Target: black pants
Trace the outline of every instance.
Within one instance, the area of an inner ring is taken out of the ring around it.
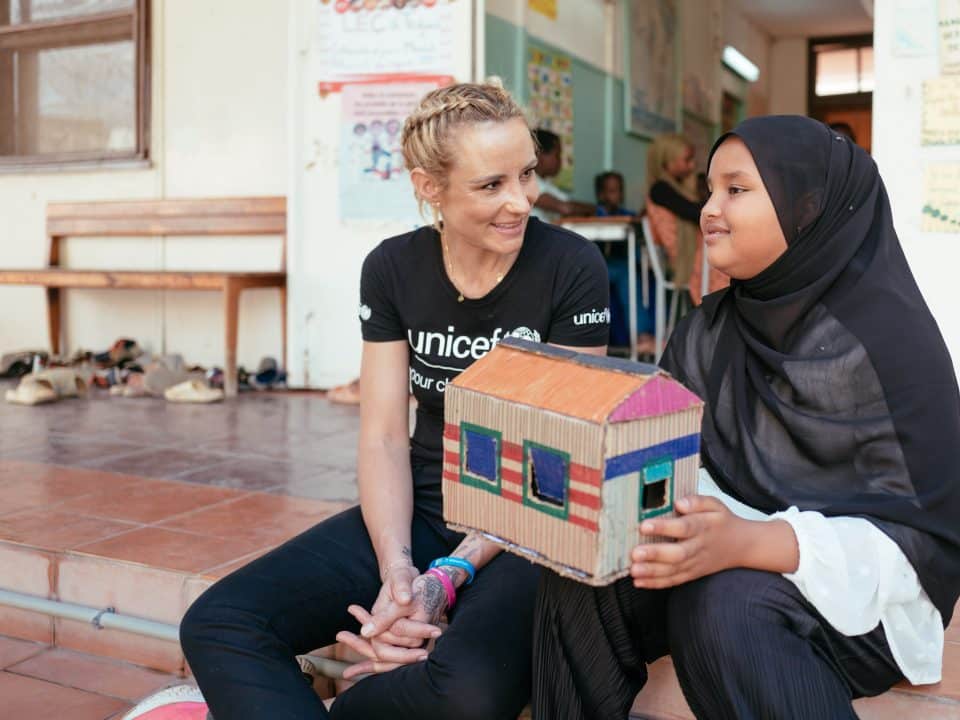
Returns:
[[[349,719],[514,720],[530,697],[533,612],[540,570],[527,561],[505,552],[479,571],[473,584],[461,588],[446,631],[427,660],[366,678],[338,697],[329,714],[300,672],[295,656],[335,642],[335,634],[343,629],[359,632],[359,626],[346,609],[350,603],[371,607],[381,587],[376,558],[358,506],[323,522],[213,585],[192,605],[181,625],[181,640],[185,655],[215,719],[301,720],[327,717]],[[412,523],[413,562],[423,571],[432,559],[449,553],[463,537],[445,528],[435,503],[420,503]]]
[[[694,715],[702,720],[828,720],[857,718],[851,704],[852,698],[880,694],[902,678],[880,627],[865,635],[850,638],[835,631],[786,579],[777,574],[739,569],[719,573],[665,591],[636,590],[628,577],[605,588],[592,588],[544,571],[538,596],[534,646],[534,674],[533,707],[535,720],[627,719],[632,703],[647,679],[646,665],[661,656],[671,654],[681,687]]]

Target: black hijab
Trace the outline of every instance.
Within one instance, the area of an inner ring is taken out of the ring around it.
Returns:
[[[713,294],[677,328],[664,355],[663,366],[707,401],[702,430],[702,461],[723,490],[753,507],[769,513],[792,506],[833,516],[860,516],[875,524],[898,544],[918,573],[921,584],[948,624],[960,591],[960,400],[955,373],[942,336],[918,289],[895,233],[888,199],[875,164],[865,151],[819,122],[799,116],[775,116],[749,119],[716,142],[710,157],[730,134],[739,137],[751,151],[788,243],[783,255],[758,275]]]

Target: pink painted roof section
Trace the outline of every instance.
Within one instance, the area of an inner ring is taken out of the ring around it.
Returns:
[[[621,361],[605,366],[596,358],[531,343],[500,343],[483,358],[461,373],[452,384],[457,387],[594,423],[617,422],[674,412],[673,406],[688,407],[699,400],[655,366],[630,365],[630,372],[617,368],[626,365]],[[643,388],[654,381],[662,390],[646,396],[642,394]],[[674,386],[685,394],[670,391],[669,386]],[[623,417],[616,421],[612,416],[617,411]],[[672,398],[687,398],[686,405]]]
[[[669,414],[702,405],[702,401],[678,382],[663,374],[658,374],[633,393],[614,409],[608,418],[610,422],[623,422],[648,417]]]

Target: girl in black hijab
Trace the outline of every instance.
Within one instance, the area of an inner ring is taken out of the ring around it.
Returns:
[[[944,632],[960,593],[960,395],[946,346],[910,272],[893,227],[889,203],[875,164],[862,149],[821,123],[799,116],[751,118],[717,141],[710,155],[711,196],[700,217],[710,264],[733,278],[730,288],[712,294],[676,328],[662,365],[704,399],[699,495],[677,500],[678,517],[644,521],[641,533],[675,538],[675,543],[636,546],[629,577],[599,590],[546,572],[540,590],[535,647],[534,718],[624,718],[646,678],[646,664],[670,653],[684,694],[698,719],[856,718],[851,699],[881,693],[904,677],[916,684],[940,679]]]

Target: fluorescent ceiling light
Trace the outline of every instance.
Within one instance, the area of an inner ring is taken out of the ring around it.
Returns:
[[[722,62],[731,70],[749,82],[755,82],[759,77],[759,68],[745,56],[734,47],[729,45],[724,48],[722,56]]]

